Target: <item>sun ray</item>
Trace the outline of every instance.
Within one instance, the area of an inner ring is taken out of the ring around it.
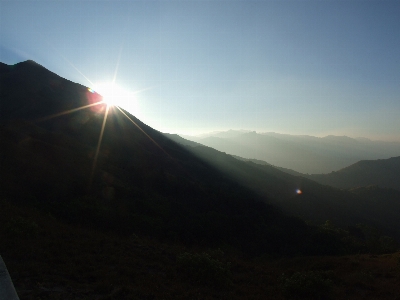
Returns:
[[[74,65],[61,55],[77,72],[81,75],[92,85],[93,85],[93,82],[88,78],[76,67]]]
[[[81,72],[78,68],[63,55],[55,49],[56,48],[51,46],[67,63],[71,66],[81,75],[92,85],[93,85],[93,82]]]
[[[134,92],[132,93],[134,94],[138,94],[148,90],[154,89],[154,88],[158,86],[156,85],[154,86],[153,86],[141,89],[142,90],[138,90]]]
[[[92,168],[89,183],[89,191],[91,188],[95,171],[97,163],[99,153],[102,140],[103,139],[104,131],[107,119],[110,106],[108,105],[107,105],[103,120],[102,126],[100,132],[99,138],[95,154],[92,166]]]
[[[55,114],[45,117],[35,120],[35,122],[41,122],[57,117],[68,114],[84,109],[98,105],[102,104],[106,104],[102,101],[100,101],[95,103],[94,103],[83,106],[73,109],[72,109]]]
[[[170,158],[173,159],[156,141],[151,137],[135,122],[123,111],[120,107],[116,106],[123,115],[124,115],[143,133],[159,148]]]
[[[116,79],[119,67],[121,55],[122,53],[123,45],[121,45],[121,46],[118,57],[116,66],[113,77],[112,83],[114,84]]]
[[[191,175],[179,162],[178,160],[177,160],[173,157],[165,150],[152,138],[135,122],[123,111],[120,107],[116,106],[121,113],[127,118],[143,133],[162,151],[174,162],[175,162],[180,169],[190,178],[195,182],[202,191],[205,191],[203,187],[199,184],[198,180]]]
[[[62,112],[38,119],[34,122],[41,122],[68,114],[73,113],[80,110],[92,107],[102,104],[106,104],[106,107],[98,141],[93,161],[92,168],[90,176],[88,189],[90,192],[93,181],[98,159],[99,154],[104,133],[107,119],[109,112],[110,107],[115,106],[126,117],[141,131],[161,150],[170,158],[174,160],[167,152],[134,121],[116,104],[112,104],[108,103],[104,100],[98,102],[86,105],[76,108],[68,110]],[[94,87],[96,85],[87,77],[73,64],[65,57],[60,53],[56,51],[60,56],[82,76]],[[112,80],[112,84],[115,84],[116,79],[120,63],[123,48],[123,44],[120,49],[117,61]],[[155,86],[136,91],[131,94],[136,94],[155,88]],[[95,92],[90,87],[88,91]],[[55,50],[55,48],[50,45]]]

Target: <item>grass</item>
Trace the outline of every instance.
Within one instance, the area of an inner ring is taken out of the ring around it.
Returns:
[[[165,243],[132,233],[127,235],[117,235],[110,231],[64,223],[54,217],[30,207],[17,206],[5,200],[0,200],[0,220],[9,226],[0,226],[0,252],[7,265],[17,291],[21,299],[292,299],[316,295],[322,299],[395,299],[400,293],[400,253],[381,255],[367,255],[274,258],[264,257],[249,259],[234,251],[205,249],[198,247],[189,247],[176,243]]]

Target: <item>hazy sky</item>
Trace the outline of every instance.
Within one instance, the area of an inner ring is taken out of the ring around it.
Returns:
[[[116,82],[123,88],[141,92],[135,95],[136,108],[130,112],[155,129],[165,132],[192,134],[213,130],[242,129],[323,136],[330,134],[367,137],[378,139],[400,140],[400,1],[354,1],[350,0],[336,1],[148,1],[0,1],[0,61],[11,64],[24,60],[32,59],[65,78],[90,86],[84,76],[95,82],[111,81],[119,61]]]

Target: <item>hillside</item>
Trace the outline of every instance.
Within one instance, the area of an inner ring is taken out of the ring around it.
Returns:
[[[316,174],[327,173],[338,170],[364,159],[386,159],[400,154],[400,143],[376,141],[372,141],[367,139],[355,139],[344,136],[328,136],[321,138],[309,136],[300,136],[284,134],[247,132],[230,130],[226,132],[221,132],[200,138],[185,136],[185,138],[227,153],[249,159],[263,160],[270,164],[299,172],[305,174]]]
[[[399,184],[400,180],[399,176],[400,172],[399,163],[399,157],[394,157],[386,160],[360,161],[350,166],[336,172],[332,172],[328,174],[313,174],[309,175],[300,173],[295,171],[277,166],[273,166],[264,161],[255,159],[248,159],[233,155],[232,156],[236,159],[261,165],[270,166],[289,174],[310,179],[323,185],[327,185],[333,187],[350,190],[354,192],[358,190],[363,190],[367,191],[362,196],[369,196],[370,191],[372,197],[377,198],[376,193],[382,192],[381,198],[385,198],[386,191],[393,189],[400,190]],[[389,193],[391,198],[397,193],[394,191],[393,193]],[[373,185],[377,189],[370,189]],[[396,199],[400,199],[398,195]],[[176,141],[180,142],[177,138]]]
[[[384,196],[380,202],[373,201],[367,205],[369,199],[364,195],[360,196],[349,191],[341,190],[315,182],[304,177],[291,175],[272,166],[240,161],[226,154],[207,147],[190,147],[189,150],[197,156],[207,161],[226,174],[230,174],[232,178],[261,195],[267,197],[269,203],[279,207],[285,212],[303,219],[320,224],[327,220],[331,220],[335,224],[342,226],[351,226],[359,223],[363,223],[378,227],[388,234],[400,238],[398,229],[400,224],[397,217],[392,213],[400,210],[400,201],[386,201]],[[376,216],[376,210],[383,211],[382,215]],[[298,188],[303,193],[297,194]]]
[[[338,171],[327,174],[313,174],[306,177],[320,183],[344,189],[374,185],[379,185],[380,187],[389,188],[400,190],[400,156],[387,159],[371,160],[363,160],[349,166]]]
[[[316,229],[295,218],[285,215],[268,203],[265,195],[260,195],[237,183],[231,175],[223,172],[208,162],[127,113],[123,114],[115,108],[110,109],[101,143],[101,148],[97,148],[101,126],[104,121],[105,105],[101,104],[80,110],[75,108],[101,101],[101,96],[61,78],[33,62],[28,61],[10,67],[1,76],[2,116],[1,137],[1,196],[25,205],[32,205],[71,222],[94,224],[100,228],[117,230],[126,234],[135,233],[176,240],[186,243],[213,246],[229,245],[249,255],[257,255],[264,253],[302,252],[306,253],[343,251],[338,249],[318,249],[318,241],[310,239]],[[64,111],[73,109],[73,113],[60,115]]]
[[[23,206],[0,199],[0,217],[5,225],[0,227],[0,251],[12,278],[20,299],[164,299],[189,299],[193,298],[212,299],[309,299],[317,295],[322,299],[395,299],[399,293],[399,265],[400,253],[380,255],[363,254],[340,256],[324,256],[290,257],[275,259],[264,257],[249,260],[227,249],[223,251],[196,247],[188,247],[179,243],[163,242],[140,235],[134,234],[126,236],[73,224],[67,224],[50,215],[33,208]],[[196,258],[202,259],[205,266],[202,273],[196,273]],[[184,257],[192,257],[192,265],[185,263]]]
[[[397,290],[397,254],[377,257],[378,253],[394,253],[399,247],[388,235],[397,236],[399,225],[393,212],[398,210],[396,201],[389,202],[377,219],[374,214],[376,202],[363,208],[363,195],[324,186],[307,179],[291,175],[267,165],[263,166],[239,160],[217,150],[191,143],[185,146],[178,144],[126,112],[122,113],[116,108],[111,108],[105,123],[106,106],[101,103],[101,96],[62,78],[30,60],[13,66],[0,66],[1,120],[0,125],[0,217],[4,225],[0,227],[0,252],[6,263],[19,295],[24,299],[185,299],[190,298],[213,299],[285,298],[308,297],[317,293],[322,298],[332,295],[355,299],[360,288],[366,296],[390,299]],[[323,255],[342,255],[366,253],[358,256],[328,257]],[[294,283],[301,276],[306,282],[299,286]],[[106,123],[99,148],[100,128]],[[301,220],[296,216],[313,221],[314,226]],[[76,109],[87,104],[92,106],[80,110]],[[296,194],[296,189],[302,189],[303,195]]]

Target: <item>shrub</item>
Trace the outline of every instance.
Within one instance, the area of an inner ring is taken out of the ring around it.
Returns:
[[[283,274],[281,278],[281,285],[283,294],[287,297],[292,298],[305,298],[320,299],[324,299],[328,298],[329,293],[332,289],[333,283],[331,279],[329,279],[331,272],[313,271],[308,271],[306,272],[297,272],[292,275],[288,277]]]
[[[230,266],[230,262],[223,262],[216,258],[214,258],[209,254],[204,252],[199,254],[193,254],[186,252],[177,257],[177,261],[178,269],[183,275],[193,282],[199,284],[222,288],[224,287],[228,287],[232,285]]]

